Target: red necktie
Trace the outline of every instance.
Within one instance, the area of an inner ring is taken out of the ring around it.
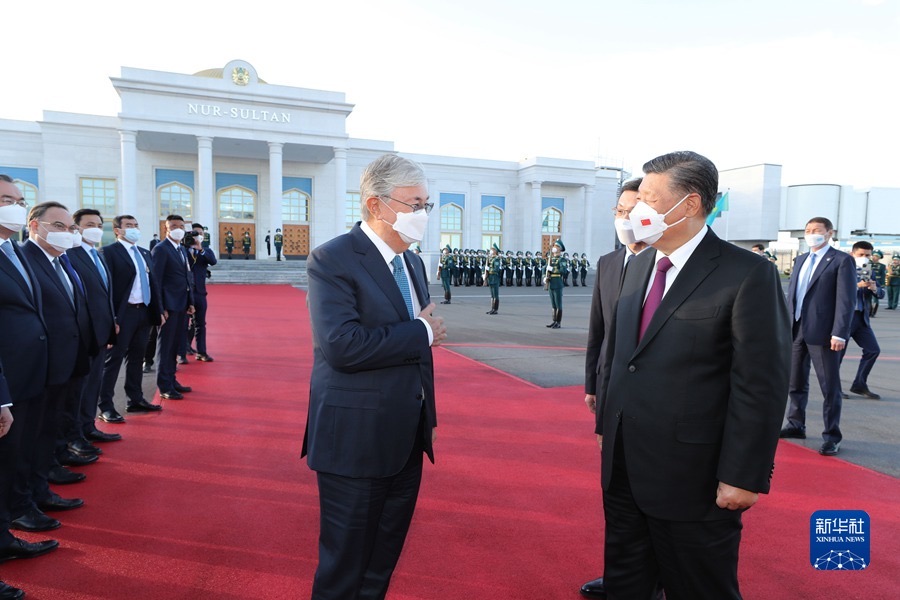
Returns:
[[[656,274],[652,285],[643,307],[641,318],[639,333],[639,340],[642,338],[654,314],[662,300],[665,289],[666,281],[666,273],[673,265],[668,257],[664,257],[656,264]]]

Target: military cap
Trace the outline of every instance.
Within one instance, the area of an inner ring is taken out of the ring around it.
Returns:
[[[557,239],[554,243],[554,245],[558,246],[561,252],[565,252],[566,249],[564,245],[560,237],[560,239]]]

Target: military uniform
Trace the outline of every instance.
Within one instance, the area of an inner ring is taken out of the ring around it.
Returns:
[[[558,266],[560,270],[561,275],[562,283],[565,288],[569,286],[568,280],[569,274],[569,264],[568,257],[567,253],[562,253],[559,259]],[[551,252],[552,255],[552,249]]]
[[[531,251],[525,252],[525,257],[523,261],[523,265],[525,284],[526,287],[531,287],[532,283],[532,279],[534,271],[534,262]]]
[[[888,296],[888,310],[896,310],[900,299],[900,256],[895,255],[890,266],[886,268],[886,284]]]
[[[211,238],[207,227],[203,227],[203,237],[201,243],[201,247],[204,249],[209,249],[211,244]]]
[[[546,268],[546,262],[541,251],[536,251],[532,260],[533,274],[535,282],[535,286],[540,286],[542,283]]]
[[[581,285],[586,288],[586,279],[587,275],[590,265],[589,261],[585,253],[581,253],[580,269]]]
[[[549,259],[545,278],[549,292],[551,303],[553,322],[545,327],[557,329],[561,327],[562,309],[562,299],[564,283],[562,274],[562,270],[565,265],[564,260],[560,254],[565,248],[562,242],[558,239],[553,243],[558,252],[551,253],[551,258]]]
[[[501,280],[504,262],[500,255],[500,248],[494,243],[492,247],[498,254],[487,257],[486,261],[485,278],[485,284],[490,286],[491,308],[486,314],[493,315],[498,314],[499,304],[499,288],[501,284]]]
[[[229,260],[231,260],[235,242],[233,235],[231,231],[227,231],[225,237],[225,244],[227,256]]]
[[[483,286],[484,282],[483,273],[486,265],[486,261],[482,250],[478,250],[474,259],[475,261],[474,275],[475,279],[475,285],[479,287]]]
[[[871,274],[872,280],[876,281],[879,287],[885,287],[887,271],[886,266],[879,261],[883,258],[883,254],[881,250],[873,250],[870,264],[871,268]],[[880,304],[879,299],[876,294],[871,294],[870,317],[875,317]]]
[[[276,252],[276,261],[282,261],[281,256],[284,238],[283,234],[281,233],[281,229],[276,229],[276,233],[274,237],[274,244]]]
[[[578,281],[580,269],[580,260],[577,253],[574,253],[572,258],[568,261],[569,263],[569,272],[571,273],[572,283],[574,287],[579,287]]]
[[[454,249],[452,254],[454,259],[452,269],[452,279],[454,287],[458,287],[461,283],[460,278],[461,280],[460,259],[460,253],[459,249]]]
[[[245,233],[242,239],[242,245],[243,251],[245,258],[245,260],[249,260],[249,256],[251,248],[251,239],[249,233]]]
[[[456,267],[454,258],[449,245],[444,248],[441,256],[438,269],[437,276],[441,281],[444,292],[444,299],[441,304],[451,304],[451,292],[450,287],[454,271]]]
[[[504,263],[505,281],[507,287],[513,287],[514,269],[514,257],[511,251],[507,251],[506,256]]]

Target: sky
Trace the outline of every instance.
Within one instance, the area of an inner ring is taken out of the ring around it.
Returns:
[[[6,74],[0,95],[0,119],[39,121],[44,110],[105,115],[117,115],[120,100],[108,78],[118,76],[122,66],[181,73],[221,67],[233,59],[247,60],[268,83],[343,92],[355,109],[346,122],[350,137],[393,141],[400,152],[516,161],[537,156],[592,161],[638,174],[644,161],[673,150],[693,150],[707,156],[722,170],[764,163],[782,165],[782,184],[833,183],[859,188],[900,186],[900,0],[452,0],[185,1],[157,0],[152,3],[46,0],[5,5],[1,54]]]

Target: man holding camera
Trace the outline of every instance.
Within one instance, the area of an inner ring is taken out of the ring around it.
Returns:
[[[207,353],[206,340],[206,330],[207,298],[206,281],[211,275],[207,267],[217,264],[217,258],[211,249],[202,247],[203,233],[203,226],[197,223],[193,223],[191,232],[186,234],[184,243],[190,259],[189,263],[194,283],[194,300],[193,329],[196,342],[196,360],[202,362],[213,362],[213,358]]]
[[[867,385],[867,379],[881,351],[870,324],[870,308],[874,301],[885,297],[885,289],[879,284],[872,261],[873,247],[868,241],[858,241],[852,247],[851,254],[856,262],[857,275],[856,303],[851,322],[850,337],[862,348],[862,355],[855,378],[850,388],[850,392],[874,400],[880,399],[880,395],[871,392]]]

